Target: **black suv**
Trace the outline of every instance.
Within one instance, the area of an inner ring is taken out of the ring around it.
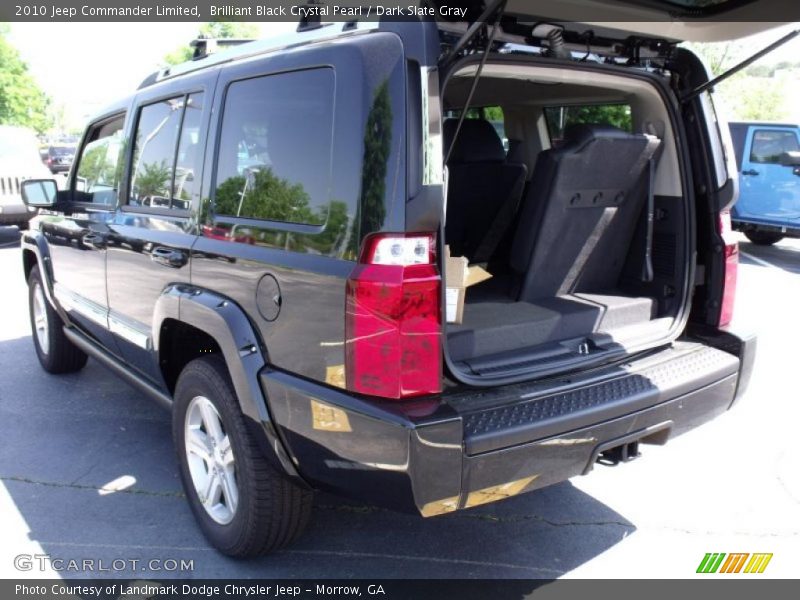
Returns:
[[[747,386],[755,341],[730,333],[738,250],[730,235],[729,211],[737,194],[727,132],[713,112],[706,70],[695,55],[658,35],[660,23],[625,23],[646,28],[636,34],[578,24],[531,26],[495,1],[475,23],[436,21],[305,23],[291,36],[247,43],[159,72],[90,123],[80,143],[66,191],[42,179],[24,184],[26,202],[43,209],[21,241],[36,354],[50,373],[77,372],[91,356],[173,412],[175,449],[188,499],[204,534],[223,553],[242,557],[267,552],[293,541],[310,518],[312,490],[324,490],[373,504],[432,516],[491,502],[590,472],[596,460],[623,461],[637,456],[639,443],[661,443],[728,410]]]
[[[64,173],[69,171],[74,159],[75,149],[67,146],[51,146],[47,148],[43,161],[52,174]]]

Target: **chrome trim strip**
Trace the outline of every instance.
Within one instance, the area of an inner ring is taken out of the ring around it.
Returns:
[[[423,185],[441,185],[443,181],[443,171],[441,101],[440,103],[438,69],[422,67],[421,72],[422,117],[423,137]]]
[[[58,283],[54,283],[54,293],[56,299],[65,311],[73,311],[81,315],[87,319],[107,329],[108,327],[108,309],[99,305],[94,302],[66,289]]]
[[[109,330],[123,339],[143,349],[148,350],[151,348],[151,340],[149,332],[142,330],[138,325],[122,319],[110,311],[108,316]]]
[[[107,308],[101,306],[96,303],[68,290],[56,283],[54,287],[54,296],[65,311],[74,311],[89,320],[107,329],[127,341],[143,349],[148,350],[152,347],[149,332],[115,314]]]

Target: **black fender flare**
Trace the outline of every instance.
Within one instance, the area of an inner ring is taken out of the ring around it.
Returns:
[[[54,288],[52,266],[48,243],[46,239],[42,233],[38,231],[25,231],[21,237],[20,244],[22,250],[23,266],[25,252],[30,252],[35,255],[37,264],[44,284],[44,292],[48,301],[54,308],[66,325],[71,323],[67,314],[56,300]]]
[[[291,478],[306,485],[298,473],[275,427],[268,408],[265,395],[260,386],[258,374],[266,365],[266,352],[259,337],[246,314],[235,302],[212,291],[188,284],[173,284],[164,289],[156,304],[153,321],[152,338],[154,351],[158,354],[160,347],[160,333],[164,319],[172,319],[188,324],[210,335],[218,344],[228,369],[242,413],[265,435],[259,436],[259,443],[266,456],[281,470]]]

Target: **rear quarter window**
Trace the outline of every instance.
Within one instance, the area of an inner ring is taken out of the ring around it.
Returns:
[[[216,215],[319,226],[327,223],[330,203],[332,137],[334,106],[334,72],[329,67],[263,76],[231,83],[225,97],[215,180],[214,211]]]

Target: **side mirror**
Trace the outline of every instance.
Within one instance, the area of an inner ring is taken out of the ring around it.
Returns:
[[[58,190],[56,181],[51,179],[31,179],[22,182],[21,193],[23,201],[27,206],[45,208],[53,206],[56,202],[57,198]]]
[[[782,166],[795,167],[800,166],[800,151],[791,151],[789,152],[785,152],[780,155],[779,162]]]

